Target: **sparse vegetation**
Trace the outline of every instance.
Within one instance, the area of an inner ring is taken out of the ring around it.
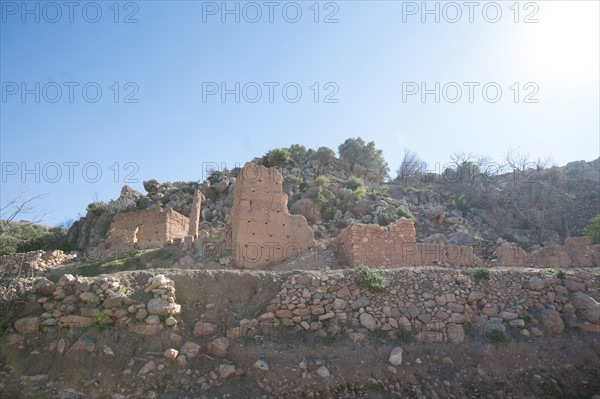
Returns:
[[[379,292],[377,293],[385,292],[386,288],[385,280],[384,279],[379,272],[370,269],[366,266],[360,266],[357,271],[356,280],[355,280],[358,287],[364,288],[368,289],[373,292]]]
[[[556,274],[557,278],[561,279],[562,280],[566,278],[567,277],[567,273],[565,271],[561,270],[559,270]]]
[[[459,194],[454,195],[450,202],[451,206],[461,211],[464,218],[465,217],[466,217],[468,212],[470,209],[470,204],[468,198],[463,193],[459,193]]]
[[[107,209],[108,205],[104,202],[99,201],[95,201],[87,205],[86,210],[87,212],[100,213],[104,212]]]
[[[494,344],[503,343],[507,342],[508,340],[504,333],[502,331],[498,330],[493,330],[487,334],[488,339]]]
[[[330,181],[328,177],[323,175],[318,175],[315,180],[315,184],[317,187],[324,188],[328,188],[330,185]]]
[[[409,331],[408,331],[403,328],[401,328],[396,331],[396,336],[401,342],[406,343],[410,343],[412,340],[412,336]]]
[[[316,200],[320,207],[320,211],[321,215],[322,218],[327,221],[333,219],[333,208],[328,199],[320,192],[318,194],[317,192]]]
[[[404,217],[408,219],[415,220],[415,218],[413,214],[402,206],[398,206],[396,210],[397,213],[399,217]]]
[[[477,281],[490,281],[492,278],[492,274],[489,269],[482,268],[478,268],[473,271],[473,278]]]
[[[600,213],[590,220],[589,224],[582,230],[583,235],[589,238],[592,242],[592,244],[600,244]]]
[[[344,187],[350,190],[354,191],[358,189],[360,187],[364,186],[364,184],[363,180],[355,176],[351,176],[349,179],[344,182]]]

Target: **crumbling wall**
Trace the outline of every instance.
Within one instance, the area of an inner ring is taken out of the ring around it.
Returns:
[[[374,268],[393,268],[406,266],[427,265],[437,264],[459,266],[475,266],[481,264],[481,260],[474,255],[473,248],[466,246],[450,245],[442,243],[417,243],[414,223],[407,219],[402,218],[387,226],[381,226],[373,224],[352,224],[339,232],[338,240],[341,262],[353,267],[364,265]]]
[[[287,206],[287,195],[283,193],[282,187],[283,177],[276,169],[262,166],[251,163],[247,163],[239,174],[234,191],[234,201],[229,222],[231,230],[231,248],[233,252],[233,261],[236,266],[243,268],[260,269],[270,265],[279,263],[289,258],[298,256],[303,252],[310,250],[315,244],[313,233],[309,227],[306,218],[300,215],[290,215]]]
[[[29,272],[33,270],[44,269],[73,261],[78,256],[74,254],[66,254],[59,250],[52,250],[48,251],[40,250],[1,256],[0,257],[0,275],[5,273],[12,274],[17,274]]]
[[[157,208],[134,212],[120,213],[115,216],[110,228],[104,245],[96,250],[94,255],[95,257],[112,256],[116,250],[123,253],[134,250],[142,249],[160,248],[175,241],[184,237],[187,233],[190,219],[171,209]]]
[[[511,246],[502,246],[497,249],[495,253],[498,266],[522,266],[548,268],[582,267],[598,266],[598,252],[600,249],[597,245],[593,246],[590,239],[586,237],[572,237],[565,239],[565,246],[551,246],[540,248],[528,254],[522,248]]]

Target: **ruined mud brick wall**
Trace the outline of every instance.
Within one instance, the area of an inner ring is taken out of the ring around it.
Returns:
[[[599,266],[600,262],[600,245],[592,245],[590,239],[586,237],[572,237],[565,239],[565,246],[552,246],[540,248],[528,254],[522,249],[518,247],[508,246],[503,246],[498,248],[495,253],[498,266],[520,266],[550,268],[581,267]]]
[[[298,256],[314,247],[315,243],[313,233],[303,215],[290,215],[287,206],[287,195],[283,193],[282,187],[283,177],[276,169],[262,166],[251,163],[247,163],[242,170],[236,182],[234,192],[234,202],[230,218],[231,232],[231,248],[233,252],[233,262],[237,267],[252,269],[260,269],[270,265],[280,263],[286,259]]]
[[[459,266],[480,265],[481,261],[475,256],[472,247],[430,243],[417,243],[414,223],[407,219],[402,218],[387,226],[381,226],[373,224],[353,224],[342,230],[337,238],[342,262],[352,267],[363,265],[375,268],[392,268],[408,266],[435,264]]]
[[[157,208],[153,209],[133,212],[121,213],[115,216],[108,233],[107,239],[102,249],[108,252],[115,251],[128,251],[136,249],[143,249],[160,248],[175,241],[184,237],[187,233],[189,225],[189,219],[185,216],[171,209]]]

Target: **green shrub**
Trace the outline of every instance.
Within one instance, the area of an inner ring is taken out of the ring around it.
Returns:
[[[328,177],[323,175],[320,175],[316,177],[315,182],[316,186],[323,188],[325,188],[329,187],[330,183],[330,181]]]
[[[492,343],[503,343],[508,341],[507,338],[503,332],[499,330],[493,330],[487,334],[488,340],[489,338]]]
[[[263,162],[266,167],[282,166],[287,164],[291,161],[292,157],[289,150],[284,148],[278,148],[270,151],[266,153],[263,157]]]
[[[307,158],[307,151],[304,145],[294,144],[289,147],[289,152],[293,161],[302,163],[306,162]]]
[[[289,183],[293,184],[300,185],[304,183],[304,179],[300,176],[299,176],[292,174],[288,174],[286,178]]]
[[[538,273],[540,277],[552,276],[556,274],[556,271],[553,269],[543,269],[538,272]]]
[[[380,329],[379,329],[374,332],[375,337],[379,339],[385,339],[389,338],[388,332]]]
[[[379,272],[372,270],[365,266],[360,266],[357,271],[356,280],[357,287],[366,288],[373,292],[379,292],[377,293],[385,292],[386,284],[385,286],[385,281]]]
[[[395,212],[384,212],[378,216],[379,224],[379,225],[384,226],[386,226],[392,223],[397,220],[398,216]]]
[[[480,268],[476,268],[473,273],[473,277],[476,281],[480,281],[483,280],[488,281],[492,279],[492,274],[488,269]]]
[[[382,185],[377,189],[373,191],[373,195],[374,193],[377,197],[378,196],[384,197],[388,195],[389,191],[389,187],[385,185]]]
[[[403,328],[401,328],[396,331],[396,336],[401,342],[406,343],[410,343],[412,339],[412,336],[409,331],[408,331]]]
[[[461,193],[459,194],[454,195],[450,202],[451,205],[456,209],[460,210],[462,213],[463,217],[466,217],[467,213],[470,209],[470,205],[469,201],[465,195],[465,194]]]
[[[360,187],[364,187],[364,183],[363,180],[355,176],[353,176],[344,182],[344,187],[350,190],[354,191],[358,189]]]
[[[398,206],[396,210],[397,213],[399,217],[404,217],[408,219],[415,220],[415,218],[413,214],[402,206]]]
[[[582,230],[583,235],[589,238],[592,242],[592,244],[600,244],[600,213],[590,220],[589,224]]]
[[[567,277],[567,273],[565,271],[561,270],[559,270],[556,274],[557,278],[561,279],[562,280],[566,278]]]
[[[321,216],[325,221],[333,219],[333,208],[332,206],[325,196],[320,192],[318,192],[316,198],[318,205],[319,203]]]
[[[104,212],[107,208],[107,204],[103,202],[97,201],[91,203],[86,207],[86,211],[89,212],[100,213]]]

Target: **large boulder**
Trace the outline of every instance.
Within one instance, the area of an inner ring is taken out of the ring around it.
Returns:
[[[143,181],[143,185],[145,190],[149,193],[151,194],[156,193],[160,189],[161,185],[158,181],[154,179],[151,179],[147,181]]]
[[[564,324],[560,316],[560,313],[554,310],[550,309],[542,309],[537,312],[536,316],[540,321],[546,331],[551,334],[561,334],[564,330]]]
[[[321,222],[321,210],[320,205],[315,202],[309,198],[303,198],[293,203],[290,210],[290,214],[296,214],[304,216],[310,224],[315,224]]]
[[[150,315],[156,315],[160,316],[175,315],[179,314],[181,310],[181,305],[174,303],[170,303],[163,299],[157,298],[153,298],[148,302],[147,306],[147,310]]]
[[[583,318],[588,321],[595,324],[600,324],[600,303],[594,300],[593,298],[586,294],[581,292],[577,292],[571,297],[571,302],[575,307]]]

